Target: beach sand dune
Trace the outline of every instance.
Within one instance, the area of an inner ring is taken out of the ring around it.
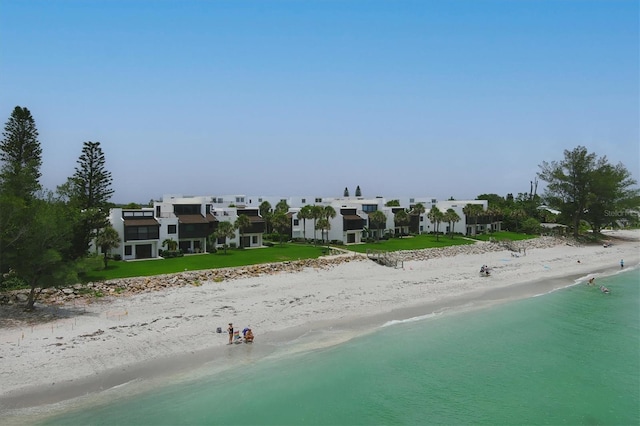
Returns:
[[[65,305],[54,309],[68,313],[61,318],[33,325],[22,322],[3,321],[0,332],[0,413],[9,414],[19,409],[56,402],[121,384],[130,380],[171,372],[172,368],[188,368],[221,357],[228,361],[226,326],[231,321],[239,330],[250,324],[257,338],[252,347],[269,346],[286,339],[294,339],[317,330],[339,329],[345,331],[337,341],[380,326],[389,321],[400,320],[462,306],[480,305],[538,294],[572,284],[574,280],[619,271],[619,261],[624,258],[625,268],[636,267],[640,261],[640,233],[633,231],[610,232],[614,244],[609,247],[560,244],[549,248],[532,248],[517,257],[507,250],[405,261],[400,268],[385,267],[367,259],[355,260],[326,268],[308,268],[296,273],[282,273],[218,282],[207,282],[197,287],[182,287],[110,299],[98,303]],[[479,274],[480,265],[491,267],[491,276],[484,277]]]

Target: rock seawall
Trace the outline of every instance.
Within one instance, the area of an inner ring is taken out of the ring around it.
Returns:
[[[160,291],[167,288],[190,286],[198,286],[205,282],[219,282],[278,273],[295,273],[307,268],[326,269],[342,263],[356,261],[368,261],[365,255],[354,253],[310,259],[227,268],[192,271],[144,277],[125,278],[70,286],[62,288],[45,288],[38,298],[38,303],[56,305],[74,301],[87,303],[105,297],[121,297],[145,292]],[[441,248],[401,251],[389,253],[395,259],[402,261],[419,261],[442,257],[448,257],[465,254],[478,254],[508,250],[525,254],[526,250],[551,247],[562,244],[568,244],[567,240],[550,237],[542,237],[534,239],[511,242],[479,242],[475,244],[452,246]],[[9,305],[21,304],[27,301],[29,290],[23,289],[0,294],[0,304]]]

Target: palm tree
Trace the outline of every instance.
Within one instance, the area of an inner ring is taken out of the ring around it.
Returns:
[[[283,237],[287,232],[289,228],[290,224],[289,216],[284,212],[277,209],[272,216],[272,222],[274,229],[279,235],[280,245],[284,244],[283,243]]]
[[[324,242],[324,232],[326,229],[327,233],[327,249],[329,246],[329,240],[328,235],[329,231],[331,228],[329,219],[325,217],[322,217],[317,220],[316,225],[317,229],[321,230],[321,235]]]
[[[500,216],[502,212],[500,208],[497,206],[492,205],[488,207],[486,214],[489,216],[490,220],[490,232],[493,232],[493,228],[494,220],[495,218]]]
[[[271,204],[267,201],[265,201],[260,204],[259,209],[259,213],[261,217],[265,220],[265,231],[268,235],[271,231],[270,232],[271,224],[271,214],[272,208]]]
[[[415,204],[412,210],[412,214],[416,215],[420,215],[425,213],[426,209],[424,205],[424,204],[419,202]]]
[[[401,238],[405,227],[409,224],[410,220],[409,215],[406,210],[400,210],[395,214],[394,218],[395,226],[400,228],[399,234]]]
[[[306,243],[306,221],[307,219],[311,219],[313,218],[312,213],[312,206],[310,205],[304,205],[299,211],[297,215],[298,219],[302,219],[303,221],[303,238]]]
[[[331,229],[330,220],[331,219],[335,218],[337,214],[335,210],[332,206],[328,205],[324,207],[322,214],[322,219],[323,219],[327,220],[322,229],[326,229],[327,237],[327,248],[329,248],[329,230]]]
[[[251,227],[251,223],[250,220],[247,215],[243,214],[239,215],[234,224],[234,227],[240,231],[240,248],[244,248],[243,245],[243,237],[245,232]]]
[[[227,254],[227,239],[235,236],[235,225],[228,221],[219,222],[218,226],[214,234],[216,238],[223,238],[224,240],[223,246],[224,250],[224,254]]]
[[[370,214],[369,219],[374,226],[377,230],[377,239],[380,239],[382,233],[381,229],[384,230],[385,228],[387,218],[385,214],[381,210],[377,210]]]
[[[464,209],[463,207],[463,212],[467,218],[474,218],[474,228],[473,235],[477,234],[476,233],[477,223],[477,219],[480,214],[483,210],[482,205],[478,204],[470,204],[472,203],[465,205]]]
[[[322,217],[324,217],[328,219],[335,218],[337,214],[335,210],[332,206],[328,205],[323,208]]]
[[[434,205],[430,210],[427,216],[431,222],[435,225],[436,241],[439,241],[439,227],[444,217],[444,215],[437,206]]]
[[[461,220],[460,216],[458,215],[456,211],[451,208],[448,208],[444,215],[444,219],[447,223],[448,221],[450,231],[451,239],[453,239],[454,235],[454,231],[455,223]]]
[[[177,248],[178,243],[174,240],[170,238],[166,238],[162,243],[162,247],[167,247],[167,250],[170,251],[175,251]]]
[[[323,207],[318,205],[313,205],[311,208],[311,214],[312,218],[314,221],[314,246],[316,243],[316,230],[320,228],[317,227],[317,220],[323,217]]]
[[[120,245],[120,238],[118,233],[111,225],[100,230],[96,239],[96,245],[100,247],[104,255],[103,259],[104,265],[104,269],[107,269],[108,259],[108,255],[111,249],[116,248]]]
[[[421,215],[425,213],[426,209],[424,205],[424,204],[419,202],[414,205],[412,209],[410,214],[416,216],[420,217]],[[420,232],[419,228],[419,224],[417,230],[418,234]]]

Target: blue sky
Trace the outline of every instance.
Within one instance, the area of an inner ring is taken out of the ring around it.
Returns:
[[[0,119],[5,123],[16,104],[30,109],[36,121],[43,150],[42,184],[52,190],[72,175],[84,141],[100,141],[113,177],[114,203],[143,202],[170,193],[197,195],[243,194],[273,196],[341,196],[344,188],[362,187],[363,195],[473,198],[482,193],[526,193],[542,161],[561,160],[564,150],[582,145],[615,163],[623,162],[637,181],[640,173],[639,4],[637,0],[580,0],[320,1],[88,0],[82,1],[0,0]]]

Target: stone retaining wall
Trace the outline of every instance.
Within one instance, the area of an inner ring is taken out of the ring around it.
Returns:
[[[123,278],[100,282],[92,282],[85,284],[78,284],[63,288],[45,288],[38,299],[38,303],[51,304],[61,304],[75,300],[87,302],[109,296],[116,297],[191,285],[196,286],[208,281],[218,282],[277,273],[294,273],[307,268],[325,269],[338,264],[354,261],[367,261],[367,256],[355,253],[311,259],[254,265],[232,268],[192,271],[146,277]],[[402,251],[391,253],[395,258],[402,261],[417,260],[426,260],[445,256],[449,257],[464,254],[478,254],[508,250],[523,250],[552,247],[561,244],[568,244],[567,240],[550,237],[542,237],[534,239],[512,242],[508,247],[502,242],[480,242],[470,245],[449,246],[442,248]],[[18,304],[26,302],[29,290],[25,289],[0,294],[0,304]]]

